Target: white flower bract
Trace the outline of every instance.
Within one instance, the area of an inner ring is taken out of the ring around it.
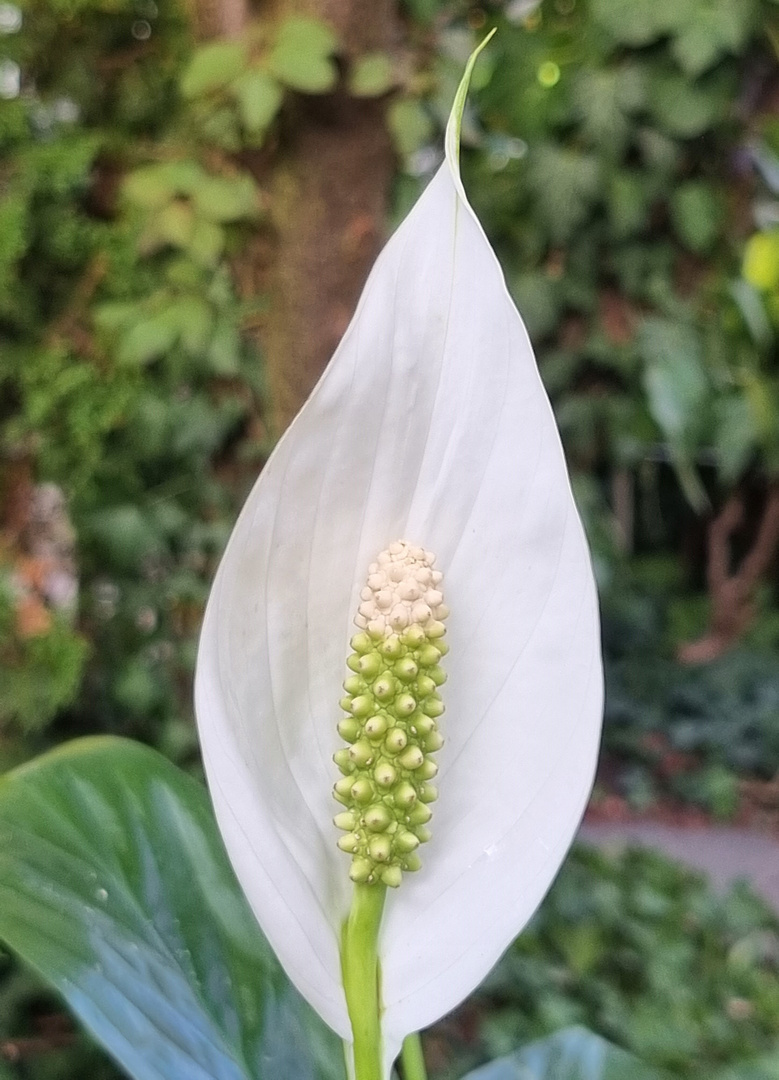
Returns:
[[[346,1041],[351,1037],[340,972],[339,939],[351,898],[348,862],[334,844],[332,784],[344,666],[368,566],[398,536],[433,550],[446,575],[447,633],[446,741],[440,753],[435,828],[422,868],[389,893],[380,938],[386,1076],[404,1036],[437,1020],[475,988],[536,909],[560,866],[583,812],[594,772],[602,711],[602,680],[596,595],[586,543],[572,497],[559,438],[523,323],[509,297],[499,265],[462,189],[457,160],[462,87],[447,132],[447,159],[377,260],[350,326],[320,382],[270,458],[240,515],[218,571],[204,620],[197,666],[196,709],[207,777],[221,833],[242,888],[279,959],[303,996]]]

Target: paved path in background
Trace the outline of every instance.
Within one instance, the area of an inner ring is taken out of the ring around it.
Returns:
[[[622,847],[629,843],[658,849],[668,856],[707,874],[716,889],[723,890],[735,880],[744,879],[779,912],[779,841],[762,834],[743,829],[726,827],[680,828],[649,822],[618,823],[584,823],[578,838],[606,849]]]

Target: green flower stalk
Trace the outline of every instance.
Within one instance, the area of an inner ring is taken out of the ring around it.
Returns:
[[[350,876],[355,883],[382,884],[396,889],[401,883],[403,871],[417,871],[422,865],[417,849],[430,838],[431,805],[439,793],[431,782],[439,770],[433,755],[444,745],[437,721],[445,709],[438,690],[447,677],[439,662],[449,649],[443,639],[448,609],[443,601],[441,571],[434,568],[434,554],[397,540],[370,565],[355,622],[360,631],[350,640],[353,651],[346,662],[351,673],[342,685],[347,694],[339,703],[347,716],[338,723],[338,732],[348,745],[334,754],[334,760],[343,776],[334,786],[333,796],[345,809],[334,817],[334,825],[345,832],[337,846],[352,857]]]

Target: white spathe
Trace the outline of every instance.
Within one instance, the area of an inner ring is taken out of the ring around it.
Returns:
[[[336,848],[333,752],[343,744],[336,731],[348,645],[367,567],[388,544],[400,537],[434,552],[446,582],[448,643],[438,789],[423,868],[388,895],[380,942],[386,1074],[403,1038],[451,1010],[479,983],[540,904],[573,838],[591,786],[600,734],[602,687],[597,600],[586,542],[573,501],[558,434],[523,323],[507,293],[501,269],[463,191],[456,157],[465,84],[449,119],[446,161],[377,260],[343,341],[309,400],[275,450],[242,510],[219,569],[206,611],[197,666],[196,707],[207,776],[222,836],[243,890],[289,977],[327,1023],[348,1041],[351,1035],[340,975],[339,938],[350,903],[349,859]]]

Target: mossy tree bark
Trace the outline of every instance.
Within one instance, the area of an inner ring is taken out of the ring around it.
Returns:
[[[293,95],[284,112],[270,187],[272,224],[275,250],[270,272],[271,305],[264,340],[272,405],[271,423],[276,434],[280,435],[302,404],[330,358],[351,317],[365,279],[381,246],[394,154],[385,122],[386,101],[354,98],[348,94],[342,81],[335,93],[321,96]],[[398,29],[395,0],[276,0],[266,6],[276,19],[301,14],[322,18],[334,27],[342,44],[342,67],[346,72],[353,58],[368,52],[391,52],[396,44]]]
[[[335,92],[324,95],[287,94],[275,145],[241,157],[269,196],[269,230],[263,230],[248,246],[236,266],[241,294],[269,293],[270,310],[258,332],[266,359],[270,404],[269,424],[274,435],[280,435],[305,400],[331,356],[350,319],[369,270],[381,246],[394,156],[385,120],[386,100],[356,98],[347,93],[346,82],[351,62],[365,53],[394,51],[399,34],[398,0],[263,0],[250,10],[249,0],[189,0],[196,35],[201,39],[238,36],[255,14],[264,24],[302,15],[324,20],[336,30],[340,44],[338,60],[342,76]]]
[[[249,18],[248,0],[186,0],[195,35],[198,40],[205,41],[218,37],[232,38],[240,36],[245,28]]]

